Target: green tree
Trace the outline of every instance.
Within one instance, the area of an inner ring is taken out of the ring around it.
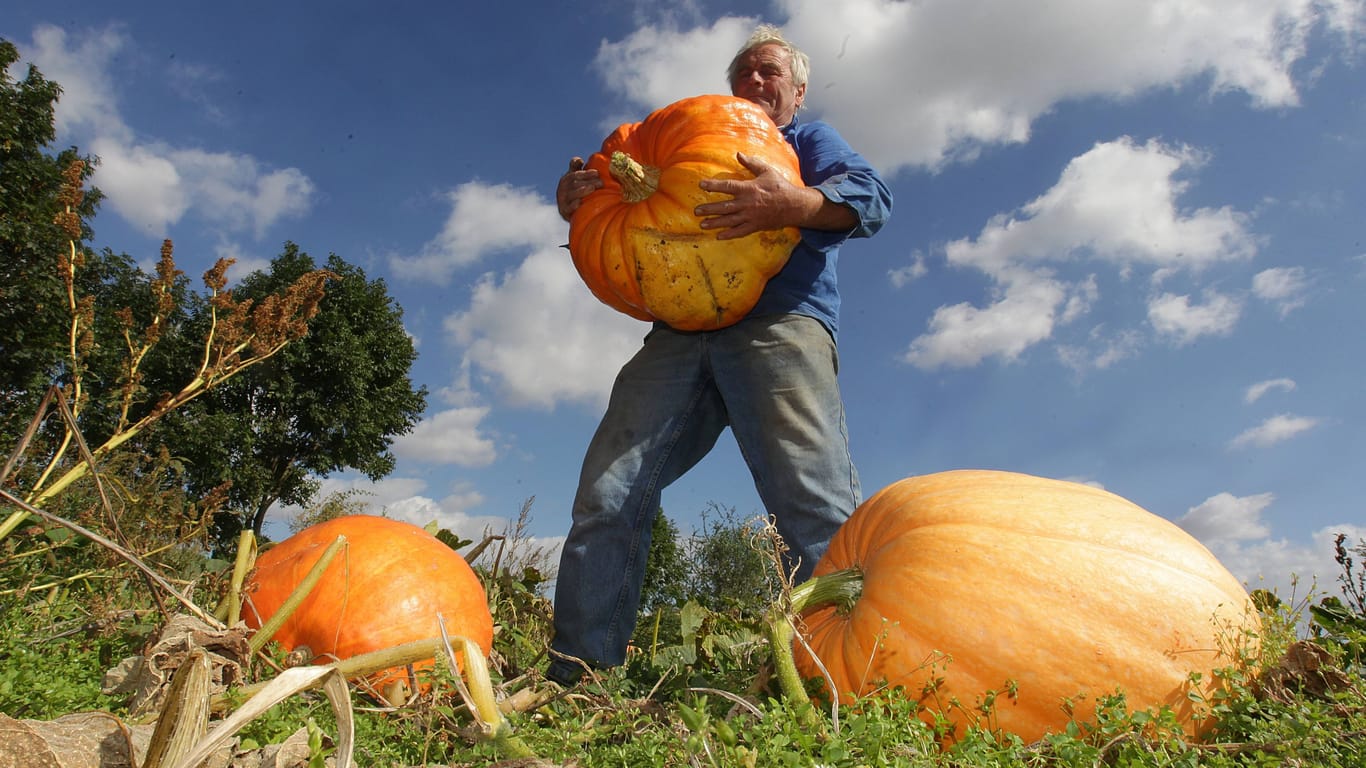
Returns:
[[[652,524],[651,542],[647,555],[641,599],[641,609],[646,612],[652,612],[661,608],[681,606],[687,599],[686,586],[687,562],[683,548],[680,543],[678,526],[660,510]]]
[[[714,502],[701,514],[701,527],[693,532],[688,549],[687,595],[703,606],[714,611],[734,610],[749,615],[762,615],[778,593],[779,585],[771,554],[764,549],[767,545],[759,533],[761,521],[741,519],[733,507],[724,507]]]
[[[396,462],[390,450],[394,437],[410,432],[426,406],[426,387],[414,388],[409,373],[417,351],[402,325],[402,310],[392,299],[383,280],[369,280],[362,270],[333,254],[327,261],[326,293],[307,335],[268,361],[210,393],[169,420],[158,436],[185,462],[189,489],[203,494],[230,482],[228,508],[236,514],[215,521],[219,543],[230,543],[244,527],[259,534],[269,510],[277,503],[308,506],[319,488],[319,479],[349,467],[376,481],[391,472]],[[232,293],[237,300],[267,296],[315,269],[313,258],[288,241],[269,269],[248,275]]]
[[[128,503],[124,511],[161,517],[147,499],[185,488],[174,445],[169,451],[147,440],[154,425],[164,417],[271,356],[303,334],[321,299],[325,273],[308,270],[292,272],[293,281],[279,280],[240,301],[223,291],[228,263],[222,260],[204,275],[205,296],[191,294],[184,274],[175,267],[170,241],[165,243],[154,275],[143,273],[129,256],[86,249],[100,194],[84,187],[95,163],[72,148],[54,154],[56,103],[62,89],[31,66],[22,82],[11,80],[9,67],[18,61],[18,50],[0,39],[0,329],[0,440],[25,448],[6,469],[5,486],[24,490],[25,501],[41,508],[68,500],[75,511],[91,506],[92,495],[70,492],[89,478],[91,469],[119,476],[113,485]],[[72,419],[59,418],[56,407],[40,412],[40,405],[55,384]],[[0,540],[23,521],[27,513],[15,509],[0,520]],[[36,416],[44,417],[30,440],[19,440]],[[201,501],[217,498],[209,489],[193,497]],[[238,421],[251,422],[253,411],[239,411]]]
[[[94,215],[100,196],[96,190],[72,196],[62,194],[64,189],[79,189],[94,170],[93,161],[71,148],[55,153],[50,149],[55,139],[55,107],[62,89],[30,65],[23,81],[12,81],[8,69],[20,59],[16,46],[0,38],[0,329],[0,433],[8,446],[30,418],[49,385],[63,376],[69,317],[66,288],[58,265],[60,258],[70,258],[71,246],[70,228],[74,225],[78,241],[89,237],[88,219]],[[74,185],[67,184],[67,173],[78,176]],[[67,209],[75,218],[62,221]]]

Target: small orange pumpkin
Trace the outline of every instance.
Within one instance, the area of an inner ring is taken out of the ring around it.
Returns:
[[[680,330],[711,330],[735,323],[752,309],[768,280],[783,267],[801,234],[796,228],[759,232],[735,240],[719,241],[714,231],[703,231],[693,208],[729,197],[702,191],[697,184],[704,179],[748,179],[754,176],[736,160],[737,151],[767,161],[795,185],[802,182],[796,154],[767,114],[752,102],[728,96],[710,95],[685,99],[653,112],[640,123],[625,124],[616,129],[588,161],[587,168],[598,170],[604,186],[585,198],[571,220],[569,246],[576,268],[595,296],[608,305],[639,320],[660,321]]]
[[[921,702],[926,723],[941,714],[961,729],[981,716],[973,705],[988,691],[998,692],[991,715],[981,723],[1032,740],[1093,716],[1096,699],[1123,690],[1130,711],[1168,705],[1186,727],[1198,734],[1209,729],[1208,707],[1186,695],[1208,696],[1218,684],[1213,671],[1240,664],[1240,650],[1254,650],[1260,618],[1243,587],[1206,548],[1180,528],[1114,494],[1091,486],[1006,472],[962,470],[909,478],[892,484],[862,504],[837,533],[815,571],[817,577],[854,566],[863,572],[863,594],[846,613],[826,605],[806,612],[804,636],[831,675],[842,700],[851,701],[884,685],[900,686]],[[805,678],[822,676],[799,641],[794,648],[798,669]]]
[[[424,529],[408,523],[371,515],[350,515],[316,524],[261,552],[248,583],[244,619],[249,627],[257,628],[274,614],[339,534],[347,540],[307,598],[272,638],[290,651],[305,646],[317,657],[342,659],[440,635],[439,614],[449,636],[463,635],[474,641],[486,655],[491,651],[492,620],[483,586],[462,556]],[[400,677],[404,671],[395,669],[370,679],[378,689]]]

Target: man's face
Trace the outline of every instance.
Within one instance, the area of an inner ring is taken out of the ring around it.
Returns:
[[[803,100],[806,84],[798,86],[793,82],[789,56],[786,50],[778,44],[769,43],[756,47],[742,56],[731,85],[733,95],[750,101],[762,107],[779,127],[788,125]]]

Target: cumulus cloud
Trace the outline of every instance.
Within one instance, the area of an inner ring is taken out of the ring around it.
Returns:
[[[566,242],[567,229],[554,206],[548,205],[538,192],[505,184],[495,184],[473,181],[461,185],[446,195],[452,207],[440,232],[426,243],[416,256],[396,255],[389,261],[397,275],[408,279],[429,280],[445,284],[456,270],[475,264],[486,256],[499,252],[557,245]]]
[[[468,485],[458,485],[451,493],[440,499],[417,495],[390,501],[379,510],[385,516],[422,526],[435,522],[439,527],[450,531],[461,538],[477,543],[482,542],[486,536],[512,536],[517,530],[518,519],[498,515],[478,514],[473,512],[485,502],[482,495]],[[565,536],[529,536],[519,543],[524,547],[520,554],[527,556],[539,551],[540,557],[530,564],[541,568],[552,579],[557,567]]]
[[[682,98],[703,94],[730,93],[725,74],[726,66],[753,29],[758,20],[746,17],[724,17],[709,25],[683,29],[671,22],[661,26],[642,26],[622,40],[601,42],[593,67],[609,90],[621,96],[628,106],[626,113],[606,118],[603,128],[613,128],[623,122],[639,120],[646,113]]]
[[[463,352],[458,378],[447,389],[456,397],[469,397],[472,382],[483,384],[507,403],[550,409],[563,400],[604,406],[615,372],[638,347],[648,326],[606,307],[589,293],[562,244],[567,240],[567,228],[552,203],[533,190],[474,182],[465,183],[450,194],[451,211],[441,231],[416,257],[392,256],[393,269],[406,277],[445,281],[459,268],[474,265],[497,254],[514,265],[505,271],[484,273],[475,280],[467,305],[444,318],[444,328],[451,344]]]
[[[1148,320],[1159,335],[1172,340],[1179,346],[1187,345],[1201,337],[1211,335],[1227,335],[1232,332],[1241,314],[1242,306],[1238,299],[1212,291],[1206,291],[1203,303],[1192,303],[1191,296],[1164,293],[1151,299],[1148,306]]]
[[[1178,271],[1197,273],[1218,262],[1247,259],[1257,248],[1242,215],[1226,207],[1183,210],[1177,201],[1187,187],[1180,174],[1200,165],[1202,157],[1193,150],[1152,141],[1140,144],[1127,137],[1100,144],[1069,162],[1055,185],[1014,213],[995,216],[975,238],[952,241],[944,247],[948,265],[979,270],[993,281],[996,288],[988,307],[965,303],[937,308],[926,332],[912,342],[904,359],[919,367],[972,366],[991,356],[1013,361],[1029,347],[1053,337],[1056,327],[1086,315],[1100,297],[1094,273],[1068,283],[1055,275],[1056,267],[1076,263],[1096,264],[1124,275],[1139,267],[1166,274]],[[1239,303],[1233,298],[1211,293],[1203,304],[1192,306],[1189,297],[1162,294],[1152,301],[1148,317],[1158,332],[1183,344],[1208,333],[1227,333],[1239,316]],[[1133,349],[1132,338],[1121,332],[1122,346],[1111,346],[1109,352]]]
[[[1319,419],[1288,414],[1278,414],[1267,419],[1259,425],[1242,432],[1231,440],[1229,444],[1231,448],[1238,449],[1250,447],[1267,447],[1290,439],[1315,427],[1320,423]]]
[[[907,167],[934,167],[972,155],[984,146],[1027,141],[1033,122],[1062,102],[1094,97],[1126,98],[1155,89],[1198,85],[1216,92],[1240,92],[1257,107],[1283,107],[1299,102],[1293,72],[1306,53],[1306,40],[1319,28],[1346,36],[1359,31],[1361,4],[1345,1],[1315,3],[1302,0],[1196,0],[1175,4],[1134,3],[1127,0],[1063,0],[1042,6],[1005,0],[963,0],[951,3],[911,3],[892,0],[780,0],[772,17],[813,59],[807,106],[830,120],[877,165],[890,172]],[[721,70],[752,27],[754,19],[728,16],[705,26],[683,27],[672,17],[664,23],[640,28],[624,39],[601,44],[596,67],[606,86],[637,111],[648,111],[682,97],[726,89]]]
[[[1344,533],[1354,542],[1366,536],[1366,527],[1344,523],[1325,527],[1313,532],[1308,544],[1296,544],[1275,535],[1264,517],[1275,501],[1274,494],[1264,493],[1241,497],[1225,492],[1211,497],[1186,512],[1176,523],[1199,540],[1238,578],[1251,589],[1266,589],[1274,591],[1284,599],[1292,595],[1304,598],[1315,583],[1320,592],[1335,593],[1334,584],[1339,568],[1334,559],[1333,541],[1337,533]]]
[[[393,477],[373,482],[363,477],[345,477],[333,476],[323,480],[318,495],[320,499],[338,493],[348,494],[347,500],[355,505],[358,512],[399,520],[423,527],[434,523],[464,539],[479,542],[487,535],[505,535],[516,531],[518,517],[478,513],[487,499],[468,483],[456,481],[440,499],[432,497],[426,481],[411,477]],[[524,543],[528,552],[539,549],[545,558],[541,564],[553,572],[565,537],[528,537]],[[300,511],[297,507],[283,506],[273,509],[268,519],[265,533],[277,541],[289,535],[289,522]]]
[[[917,252],[912,257],[910,264],[895,268],[888,271],[888,280],[894,288],[901,288],[928,274],[928,270],[923,253]]]
[[[1037,273],[1018,271],[1008,277],[998,299],[983,309],[965,302],[936,309],[931,318],[928,332],[914,340],[904,356],[905,360],[921,368],[954,367],[971,367],[992,355],[1008,361],[1016,359],[1028,347],[1049,337],[1067,290],[1064,284]]]
[[[1282,317],[1306,304],[1308,289],[1308,282],[1306,270],[1299,266],[1271,268],[1254,274],[1252,286],[1253,295],[1274,305]]]
[[[323,481],[320,495],[341,491],[354,492],[350,500],[359,504],[361,512],[403,521],[422,527],[435,523],[440,528],[448,530],[463,539],[479,542],[487,535],[509,535],[516,531],[519,516],[480,513],[488,500],[468,482],[456,481],[438,498],[433,496],[426,481],[410,477],[388,478],[374,483],[362,477],[348,478],[332,477]],[[553,573],[564,536],[532,536],[523,541],[527,553],[540,549],[544,559],[538,564]],[[296,510],[282,510],[278,518],[283,521]]]
[[[1255,244],[1245,228],[1245,217],[1228,208],[1181,211],[1176,201],[1188,186],[1179,174],[1198,168],[1204,160],[1194,149],[1151,141],[1141,144],[1128,137],[1101,143],[1068,163],[1054,187],[1022,207],[1018,215],[995,217],[974,240],[958,240],[946,246],[950,264],[975,267],[991,275],[1016,263],[1086,258],[1122,265],[1199,269],[1220,261],[1244,258],[1255,252]]]
[[[1274,391],[1291,392],[1296,388],[1296,383],[1293,379],[1285,378],[1276,378],[1255,383],[1247,388],[1244,395],[1244,403],[1253,404],[1267,394]]]
[[[125,142],[131,139],[132,132],[124,122],[118,110],[116,82],[109,72],[110,63],[131,42],[121,27],[111,26],[83,36],[77,41],[70,40],[65,30],[51,25],[40,25],[35,29],[29,57],[46,78],[62,85],[62,92],[55,115],[57,128],[60,133],[97,131],[112,140]]]
[[[1177,522],[1183,528],[1211,548],[1226,549],[1231,545],[1268,537],[1272,531],[1262,518],[1262,514],[1275,500],[1274,494],[1264,493],[1242,497],[1225,492],[1211,497],[1189,511]]]
[[[648,326],[600,303],[585,287],[567,252],[558,248],[541,249],[531,252],[515,269],[503,274],[486,273],[475,287],[467,309],[446,317],[445,327],[455,344],[462,347],[477,376],[509,403],[551,409],[558,401],[573,401],[598,406],[605,405],[615,373],[639,346]]]
[[[1094,98],[1128,99],[1159,89],[1195,87],[1243,95],[1256,109],[1294,106],[1299,98],[1294,75],[1312,35],[1325,30],[1350,42],[1361,34],[1362,8],[1357,2],[1207,0],[1157,5],[1114,0],[1065,0],[1042,7],[1000,0],[968,0],[952,3],[909,3],[890,0],[782,0],[771,18],[813,58],[807,101],[810,115],[831,120],[848,140],[888,174],[973,159],[984,147],[1028,141],[1033,122],[1065,102]],[[1054,338],[1060,325],[1086,315],[1080,287],[1067,284],[1046,268],[1061,261],[1099,261],[1124,278],[1135,268],[1150,269],[1156,280],[1256,254],[1247,216],[1229,207],[1179,208],[1190,175],[1208,158],[1191,147],[1124,138],[1101,144],[1071,162],[1053,188],[1017,211],[994,218],[977,237],[948,244],[948,264],[981,270],[994,282],[989,304],[962,303],[937,309],[925,334],[913,340],[903,358],[919,367],[970,366],[990,358],[1014,360],[1032,346]],[[620,97],[631,119],[681,97],[717,90],[716,63],[727,61],[755,20],[730,16],[704,25],[682,27],[674,21],[639,28],[624,39],[602,43],[596,67],[608,89]],[[1241,297],[1211,292],[1198,300],[1172,292],[1153,297],[1150,318],[1160,340],[1184,345],[1206,335],[1227,333],[1242,311]],[[1098,350],[1074,343],[1058,347],[1073,367],[1103,367],[1137,349],[1135,332],[1120,327],[1106,337],[1114,342]],[[1252,292],[1287,313],[1302,303],[1301,275],[1271,271],[1259,279]],[[889,275],[898,286],[918,275],[914,265]]]
[[[171,224],[180,220],[191,205],[185,184],[175,164],[163,154],[144,147],[130,146],[112,139],[96,138],[92,144],[93,151],[101,159],[92,182],[106,194],[108,207],[134,226],[152,234],[165,233]]]
[[[298,168],[270,169],[251,155],[174,146],[140,136],[121,114],[113,65],[134,46],[131,38],[117,25],[72,38],[62,29],[44,25],[35,29],[32,60],[48,78],[61,84],[63,92],[55,111],[59,130],[76,138],[101,160],[91,181],[106,194],[106,205],[129,223],[155,237],[168,236],[172,227],[192,214],[226,235],[246,234],[259,239],[280,219],[300,216],[310,210],[316,193],[314,183]]]
[[[481,430],[481,424],[489,413],[490,408],[470,406],[453,408],[437,412],[420,421],[410,433],[397,438],[393,446],[394,454],[402,458],[433,464],[447,464],[468,467],[482,467],[493,463],[497,456],[496,444]]]

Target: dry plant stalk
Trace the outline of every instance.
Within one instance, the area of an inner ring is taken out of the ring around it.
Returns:
[[[76,273],[86,262],[80,246],[80,221],[75,211],[83,198],[81,176],[84,166],[78,159],[64,172],[64,184],[58,198],[65,210],[56,216],[69,238],[68,251],[57,256],[57,267],[66,289],[67,308],[70,318],[66,352],[69,378],[63,390],[73,418],[64,425],[62,437],[24,501],[39,508],[79,479],[96,471],[96,465],[160,418],[249,367],[267,359],[307,332],[307,322],[317,314],[327,280],[336,276],[326,270],[315,270],[304,275],[280,294],[269,296],[258,303],[248,300],[236,301],[227,287],[226,272],[235,260],[221,259],[202,277],[209,292],[209,324],[195,375],[176,392],[164,394],[142,418],[131,420],[131,409],[144,394],[142,364],[161,338],[176,304],[173,287],[181,273],[175,266],[171,240],[164,241],[152,288],[155,308],[151,320],[138,332],[131,312],[125,308],[116,313],[127,349],[120,380],[118,422],[110,439],[90,450],[88,460],[67,461],[69,450],[80,439],[77,423],[90,398],[85,379],[88,356],[94,344],[94,297],[77,295]],[[7,537],[28,515],[21,508],[0,523],[0,539]],[[35,416],[35,422],[46,418],[46,407]]]
[[[349,691],[343,673],[333,666],[307,666],[288,669],[262,686],[256,689],[251,699],[218,724],[193,749],[173,763],[174,768],[195,768],[218,748],[246,725],[289,697],[321,686],[334,709],[338,730],[336,760],[336,768],[351,768],[354,764],[354,716]]]
[[[210,690],[210,663],[207,655],[200,649],[191,654],[177,670],[172,678],[165,703],[161,711],[141,768],[163,768],[175,763],[203,739],[208,727]]]

